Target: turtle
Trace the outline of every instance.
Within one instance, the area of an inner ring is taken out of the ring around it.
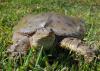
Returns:
[[[85,30],[86,32],[85,27],[85,23],[82,19],[75,17],[65,15],[54,13],[48,12],[50,13],[43,13],[36,15],[30,14],[26,16],[23,17],[13,29],[13,34],[12,39],[13,43],[7,50],[7,52],[11,53],[12,56],[14,56],[20,53],[21,54],[26,54],[28,52],[29,48],[39,48],[44,47],[46,49],[50,49],[53,45],[58,46],[60,46],[62,48],[68,49],[67,48],[80,54],[84,56],[85,57],[89,57],[86,59],[92,60],[95,56],[95,52],[94,52],[95,50],[89,47],[89,46],[82,42],[83,37],[84,39]]]

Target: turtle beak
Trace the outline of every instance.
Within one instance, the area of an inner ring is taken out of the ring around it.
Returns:
[[[79,39],[83,39],[84,37],[85,32],[85,28],[83,27],[78,27],[77,31],[78,29],[77,35],[78,33],[78,37]]]
[[[82,35],[83,34],[85,33],[85,29],[82,27],[80,27],[79,31]]]

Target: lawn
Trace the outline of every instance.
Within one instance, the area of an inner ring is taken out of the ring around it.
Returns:
[[[100,61],[95,60],[90,63],[85,62],[82,56],[77,57],[73,52],[66,52],[68,50],[63,50],[64,52],[61,52],[58,57],[53,56],[51,55],[56,55],[56,51],[54,50],[50,50],[44,51],[41,47],[41,50],[39,51],[34,51],[30,49],[29,53],[25,56],[24,56],[18,60],[16,59],[12,60],[8,57],[7,56],[5,52],[8,46],[10,46],[12,43],[12,39],[11,41],[12,35],[13,27],[17,24],[20,19],[24,16],[31,13],[34,14],[36,14],[44,12],[53,12],[62,14],[70,16],[74,16],[79,17],[83,19],[84,19],[86,28],[86,34],[84,38],[84,41],[86,41],[86,43],[92,45],[90,44],[94,44],[98,47],[96,48],[100,48],[100,1],[98,0],[0,0],[0,71],[30,71],[28,70],[37,71],[100,71]],[[78,62],[77,60],[78,57]],[[60,52],[59,50],[58,52]],[[33,56],[34,54],[34,58]]]

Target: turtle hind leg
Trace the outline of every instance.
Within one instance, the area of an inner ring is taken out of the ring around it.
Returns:
[[[81,40],[76,38],[70,37],[71,38],[67,37],[69,38],[65,38],[61,41],[60,45],[62,48],[66,48],[71,50],[79,54],[84,56],[84,57],[87,62],[91,62],[94,58],[95,56],[96,58],[95,51],[92,47],[91,49],[90,46],[89,46],[81,41]]]
[[[25,36],[17,42],[12,45],[7,49],[7,50],[8,55],[10,52],[10,56],[13,57],[18,55],[22,55],[27,53],[29,49],[30,45],[30,42],[28,37],[26,36]]]

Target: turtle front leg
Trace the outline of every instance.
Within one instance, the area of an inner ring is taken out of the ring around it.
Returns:
[[[62,48],[66,48],[71,50],[84,56],[85,60],[89,62],[91,62],[94,58],[95,57],[96,57],[95,53],[95,49],[94,48],[90,48],[90,46],[89,46],[81,41],[81,40],[76,38],[70,37],[66,38],[65,38],[61,41],[60,45]]]

